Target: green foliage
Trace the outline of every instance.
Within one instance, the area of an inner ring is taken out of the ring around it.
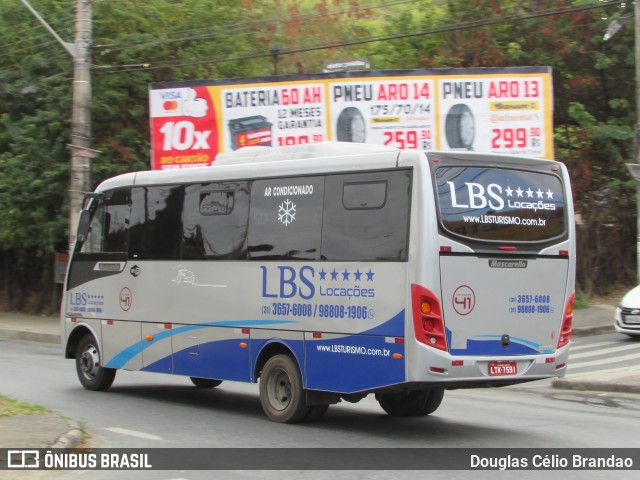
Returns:
[[[586,309],[590,307],[590,303],[587,295],[580,291],[579,290],[576,294],[573,305],[574,309]]]
[[[633,10],[633,4],[607,5],[595,0],[420,0],[409,3],[355,0],[113,0],[93,2],[92,89],[92,147],[102,153],[93,161],[93,185],[114,174],[149,168],[148,88],[154,82],[320,72],[324,61],[362,57],[369,58],[373,69],[396,69],[541,65],[553,67],[555,158],[565,162],[571,172],[578,223],[578,282],[582,292],[599,293],[611,285],[632,283],[635,279],[635,181],[629,176],[625,163],[635,163],[633,151],[635,116],[635,62],[633,21],[605,43],[603,35],[612,20]],[[5,296],[19,309],[29,303],[20,299],[23,291],[47,292],[50,287],[52,253],[66,250],[70,143],[73,63],[69,55],[20,2],[3,2],[0,12],[0,235]],[[67,42],[74,42],[74,0],[30,0],[33,6]],[[589,5],[598,7],[554,15],[536,15],[541,11]]]

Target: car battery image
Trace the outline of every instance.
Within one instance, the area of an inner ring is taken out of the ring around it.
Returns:
[[[229,120],[228,124],[230,132],[232,149],[235,150],[247,146],[272,146],[272,123],[268,122],[266,117],[258,115]]]

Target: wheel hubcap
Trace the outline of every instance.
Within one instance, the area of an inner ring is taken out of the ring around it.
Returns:
[[[269,401],[273,408],[280,411],[285,409],[291,402],[292,391],[291,386],[291,381],[287,373],[283,369],[278,369],[269,379],[267,388]]]
[[[80,365],[82,373],[86,378],[90,380],[94,379],[97,374],[100,364],[100,360],[98,352],[96,347],[92,345],[88,345],[82,354],[80,358]]]

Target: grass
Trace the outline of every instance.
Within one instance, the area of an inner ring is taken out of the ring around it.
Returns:
[[[575,297],[573,307],[574,305],[574,309],[585,309],[590,307],[590,303],[588,299],[582,292],[578,292]]]
[[[0,395],[0,417],[20,415],[24,415],[41,414],[46,413],[47,410],[42,406],[26,402],[22,402],[2,395]]]

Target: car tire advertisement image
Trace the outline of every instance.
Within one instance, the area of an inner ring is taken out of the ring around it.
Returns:
[[[471,110],[466,104],[455,104],[449,111],[446,116],[445,125],[445,133],[448,145],[452,149],[458,149],[473,150],[473,143],[475,135],[475,120]]]
[[[340,114],[338,118],[337,125],[336,139],[340,141],[362,143],[366,143],[366,125],[364,117],[358,108],[352,107],[346,107]]]
[[[332,141],[381,145],[402,149],[466,151],[522,155],[553,160],[553,110],[551,67],[509,67],[503,68],[432,69],[381,71],[358,71],[159,83],[151,84],[149,92],[152,156],[151,166],[153,170],[210,166],[218,155],[247,147],[280,147]]]

